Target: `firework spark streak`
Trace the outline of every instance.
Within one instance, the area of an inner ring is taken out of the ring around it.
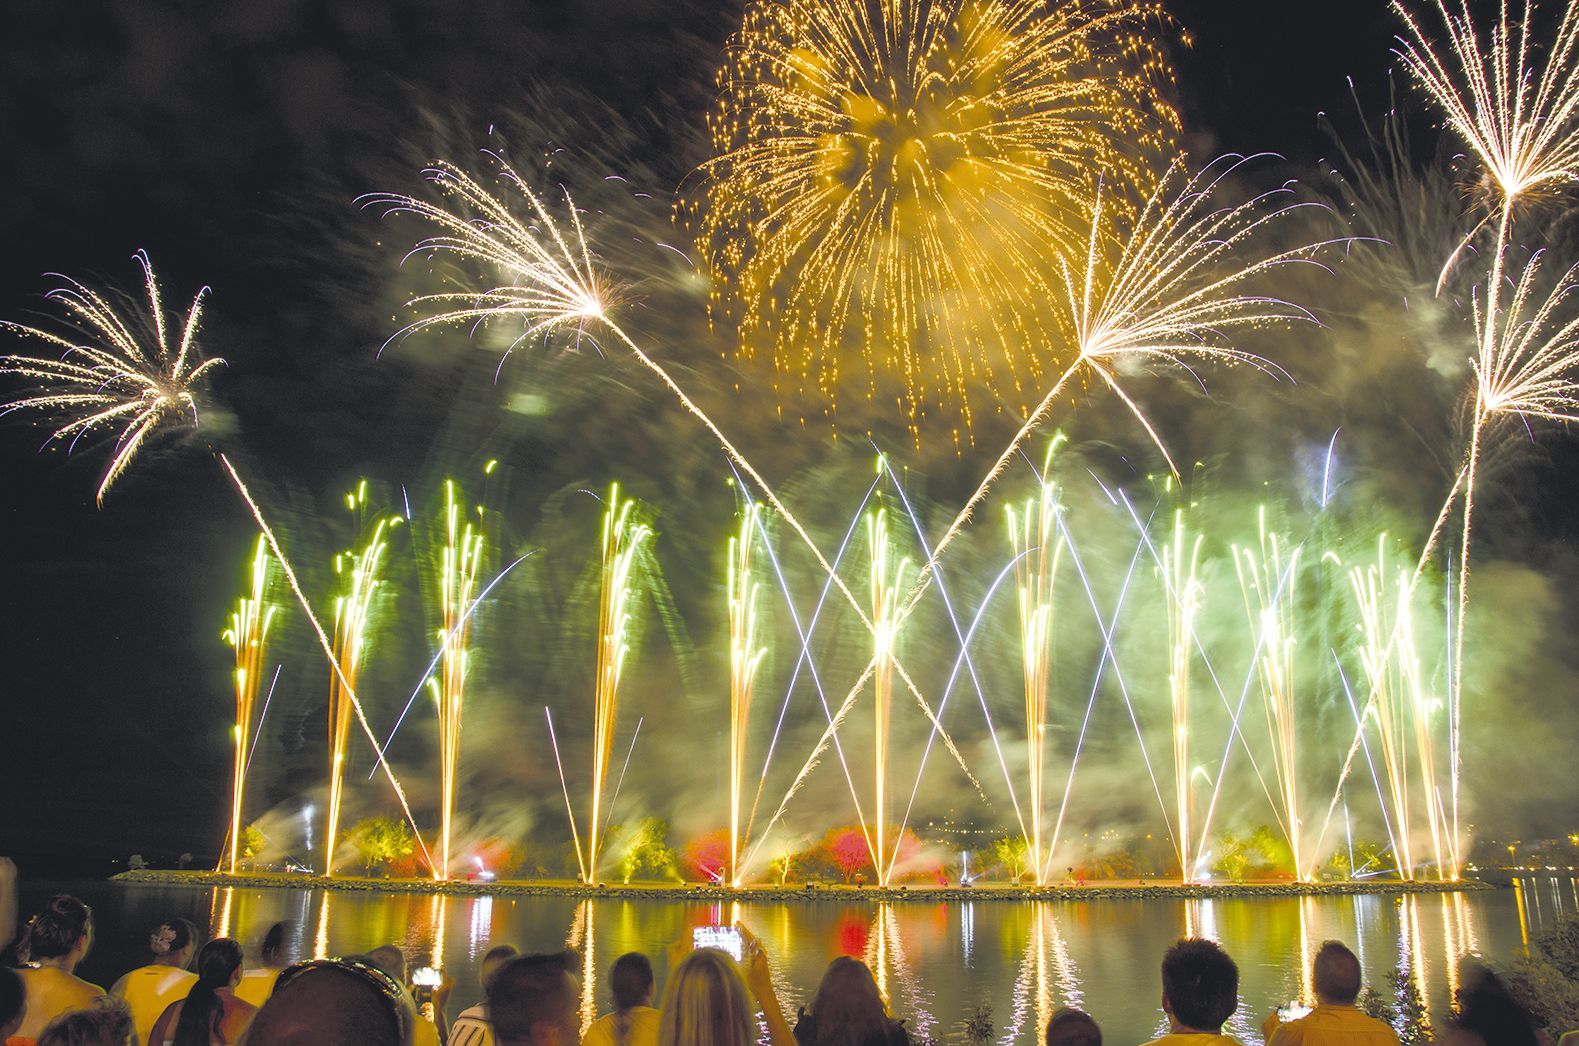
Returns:
[[[460,204],[453,212],[433,203],[398,194],[371,194],[362,198],[364,206],[383,208],[385,214],[409,212],[436,224],[443,232],[417,243],[407,257],[426,252],[447,252],[509,273],[514,282],[478,291],[446,292],[418,297],[408,304],[414,307],[435,307],[437,311],[413,321],[390,338],[390,343],[430,327],[452,325],[474,326],[501,319],[523,326],[510,349],[527,339],[571,330],[581,337],[595,321],[612,334],[710,431],[731,461],[758,487],[764,498],[795,532],[874,638],[878,629],[855,594],[838,574],[796,516],[782,503],[768,482],[658,362],[645,352],[610,316],[608,309],[618,301],[618,288],[594,267],[579,215],[567,191],[566,200],[572,234],[562,233],[545,203],[503,159],[494,155],[501,176],[526,199],[533,220],[523,223],[503,200],[451,164],[437,163],[426,172],[431,181]],[[936,714],[897,659],[893,667],[927,718],[936,725]],[[940,735],[965,774],[976,780],[946,731]]]
[[[1285,264],[1314,263],[1316,253],[1343,240],[1321,240],[1242,261],[1236,255],[1293,215],[1318,204],[1280,201],[1292,191],[1287,186],[1236,204],[1221,204],[1216,196],[1252,157],[1228,156],[1192,177],[1184,174],[1183,160],[1176,161],[1133,219],[1125,217],[1125,209],[1104,204],[1100,195],[1094,204],[1082,264],[1062,266],[1060,286],[1068,307],[1069,336],[1078,349],[1077,358],[1048,390],[956,516],[923,567],[901,613],[906,618],[924,594],[940,556],[961,531],[1025,441],[1048,416],[1056,399],[1083,371],[1099,377],[1132,412],[1172,465],[1154,427],[1118,383],[1115,366],[1130,361],[1149,361],[1178,366],[1193,374],[1193,363],[1247,364],[1272,374],[1280,373],[1275,364],[1226,342],[1225,331],[1296,321],[1317,322],[1306,309],[1285,300],[1253,292],[1248,284]]]
[[[1093,169],[1149,189],[1150,158],[1169,150],[1178,121],[1157,90],[1171,76],[1144,26],[1167,21],[1156,3],[1041,3],[1034,0],[759,0],[749,6],[719,78],[720,106],[711,122],[716,156],[698,172],[695,200],[698,245],[716,272],[714,308],[738,322],[743,355],[767,346],[779,371],[833,401],[846,352],[859,351],[866,361],[868,399],[889,376],[899,380],[907,423],[919,442],[921,415],[932,401],[957,417],[955,442],[972,427],[968,387],[983,382],[997,394],[1024,394],[1025,379],[1039,380],[1040,363],[1033,354],[1005,352],[1005,345],[1049,345],[1044,319],[1054,251],[1074,247]]]
[[[1046,737],[1049,728],[1048,705],[1048,679],[1052,662],[1054,595],[1058,568],[1065,546],[1058,519],[1062,509],[1058,486],[1051,478],[1052,460],[1063,437],[1056,437],[1050,444],[1040,472],[1037,495],[1027,500],[1019,513],[1010,505],[1007,510],[1010,543],[1019,564],[1016,572],[1020,626],[1031,830],[1026,837],[1037,886],[1045,885],[1045,871],[1052,855],[1043,846],[1043,789]]]
[[[445,480],[445,542],[441,550],[439,584],[441,627],[438,632],[441,668],[428,679],[436,705],[440,755],[441,813],[438,877],[448,879],[466,682],[472,614],[478,600],[477,582],[483,553],[483,535],[468,521],[463,523],[454,480]]]
[[[1500,0],[1498,21],[1484,41],[1471,16],[1467,0],[1455,5],[1439,0],[1434,5],[1448,37],[1442,45],[1433,44],[1420,22],[1405,5],[1395,0],[1392,6],[1409,31],[1396,52],[1408,72],[1442,110],[1449,123],[1479,159],[1501,199],[1498,214],[1497,253],[1505,246],[1507,228],[1515,202],[1579,180],[1579,8],[1566,3],[1554,35],[1532,48],[1535,3],[1525,0],[1521,17],[1510,19],[1508,0]],[[1466,237],[1442,270],[1443,282],[1457,257],[1491,215]],[[1544,65],[1536,69],[1535,60],[1544,51]]]
[[[0,414],[18,410],[36,410],[65,418],[50,440],[72,437],[73,441],[103,424],[123,424],[114,454],[98,490],[100,504],[110,485],[129,465],[155,429],[168,420],[196,421],[195,382],[223,360],[202,357],[196,344],[200,302],[208,290],[199,291],[182,325],[175,349],[170,348],[169,327],[152,267],[145,253],[135,255],[144,272],[149,315],[120,311],[107,297],[74,280],[49,296],[66,308],[66,326],[84,340],[0,320],[0,327],[63,348],[65,355],[56,359],[13,355],[0,357],[0,373],[26,378],[32,390],[0,403]],[[227,455],[215,455],[260,529],[332,667],[339,672],[334,650],[264,515]],[[386,764],[384,769],[426,859],[428,855],[399,782]],[[361,726],[382,762],[382,752],[351,686],[346,683],[348,695]]]
[[[34,386],[29,393],[0,402],[0,416],[16,411],[35,411],[59,420],[49,442],[69,440],[71,444],[101,428],[119,428],[113,452],[96,493],[99,503],[156,429],[176,418],[197,425],[198,412],[193,390],[197,382],[224,360],[200,356],[194,344],[207,287],[200,289],[183,319],[173,327],[162,303],[158,282],[147,254],[140,251],[134,256],[145,276],[146,314],[140,313],[129,297],[103,294],[65,276],[68,285],[48,292],[47,298],[60,304],[67,314],[60,332],[0,320],[0,327],[63,350],[58,357],[0,355],[0,374],[22,377]]]
[[[371,612],[381,581],[382,564],[387,547],[385,533],[389,521],[380,519],[360,549],[335,556],[335,569],[342,586],[334,605],[334,662],[330,680],[328,723],[329,735],[329,786],[326,816],[324,875],[333,875],[343,796],[347,746],[354,710],[354,690],[366,653]],[[359,517],[366,503],[366,483],[346,498],[348,508]]]
[[[755,674],[767,649],[757,643],[757,596],[759,587],[752,575],[752,555],[760,508],[756,503],[748,500],[743,508],[738,533],[730,537],[727,594],[730,647],[729,833],[730,847],[727,880],[738,888],[742,883],[741,853],[749,827],[742,824],[747,733]]]
[[[232,787],[232,816],[230,830],[228,869],[231,875],[236,873],[242,828],[243,801],[245,778],[251,755],[252,711],[262,678],[265,644],[269,628],[278,607],[268,602],[269,560],[266,543],[260,536],[251,561],[249,594],[239,599],[223,638],[234,650],[235,723],[232,731],[235,748]]]
[[[1300,547],[1289,548],[1281,535],[1267,528],[1265,507],[1258,511],[1259,548],[1234,547],[1233,553],[1250,633],[1256,637],[1256,673],[1262,697],[1280,808],[1278,815],[1291,849],[1296,877],[1305,878],[1310,874],[1303,857],[1297,765],[1298,745],[1297,704],[1295,699],[1296,593]]]

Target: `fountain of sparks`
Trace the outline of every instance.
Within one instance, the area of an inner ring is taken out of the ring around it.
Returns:
[[[757,599],[759,586],[752,572],[753,550],[760,521],[760,505],[747,499],[742,509],[738,532],[729,539],[727,592],[730,647],[729,820],[729,861],[724,877],[735,887],[742,885],[745,868],[741,860],[751,826],[749,817],[742,823],[745,786],[745,759],[753,691],[757,670],[766,651],[758,642],[757,623]]]
[[[358,548],[337,554],[334,565],[341,586],[335,600],[334,622],[334,668],[330,680],[329,703],[329,785],[324,840],[324,875],[333,876],[344,793],[344,774],[353,708],[354,689],[364,663],[375,599],[381,587],[388,528],[400,523],[398,517],[378,518]],[[360,525],[367,502],[367,486],[365,481],[345,497],[346,504]]]
[[[633,569],[646,542],[652,537],[651,527],[637,519],[637,501],[622,496],[617,482],[611,486],[601,528],[601,561],[594,706],[594,731],[590,796],[585,848],[566,799],[581,880],[587,884],[595,881],[599,859],[607,787],[616,725],[621,672],[631,645],[637,588]]]
[[[1167,617],[1167,686],[1170,707],[1176,844],[1182,882],[1196,881],[1199,849],[1192,839],[1194,805],[1190,741],[1191,669],[1196,650],[1195,622],[1202,609],[1205,591],[1199,579],[1198,572],[1203,535],[1188,539],[1183,510],[1176,511],[1171,540],[1162,547],[1160,566]]]
[[[251,561],[249,594],[241,597],[231,615],[231,624],[222,637],[234,650],[233,680],[235,699],[234,750],[231,814],[228,854],[228,869],[231,875],[236,873],[243,829],[243,815],[245,778],[252,748],[250,741],[253,731],[252,712],[263,676],[265,644],[271,623],[279,608],[268,600],[270,581],[270,560],[266,543],[260,536]]]
[[[1015,554],[1024,691],[1028,798],[1030,829],[1025,838],[1037,885],[1046,885],[1051,857],[1051,839],[1045,847],[1043,834],[1045,750],[1049,720],[1048,689],[1053,650],[1053,624],[1055,584],[1066,541],[1058,525],[1061,508],[1058,486],[1051,477],[1052,460],[1061,439],[1055,438],[1049,445],[1040,474],[1036,495],[1026,501],[1018,515],[1011,505],[1007,510],[1010,545]]]
[[[1426,821],[1438,878],[1456,878],[1457,869],[1444,861],[1444,840],[1451,826],[1440,799],[1432,715],[1440,704],[1428,693],[1416,647],[1413,608],[1415,581],[1409,570],[1388,564],[1386,535],[1379,537],[1375,562],[1350,568],[1349,579],[1359,617],[1360,659],[1371,696],[1364,719],[1374,723],[1386,779],[1386,801],[1390,808],[1389,829],[1401,879],[1416,880],[1421,860],[1415,836],[1420,817]],[[1418,775],[1419,812],[1414,808],[1411,795],[1411,777]]]
[[[869,553],[869,587],[874,628],[872,681],[874,716],[873,758],[874,798],[870,824],[866,826],[869,847],[879,887],[889,885],[893,862],[887,844],[889,821],[888,777],[890,754],[893,676],[900,601],[903,582],[910,565],[908,558],[895,559],[890,544],[887,509],[880,507],[866,518]],[[896,832],[895,855],[899,842]]]
[[[1255,672],[1261,695],[1276,789],[1276,814],[1290,846],[1296,878],[1309,879],[1312,875],[1302,843],[1302,821],[1299,797],[1298,754],[1300,728],[1295,686],[1295,655],[1297,647],[1296,587],[1301,549],[1297,546],[1290,548],[1287,539],[1267,527],[1265,506],[1258,511],[1258,547],[1234,547],[1234,562],[1244,602],[1248,628],[1256,651]]]
[[[466,682],[468,672],[473,614],[478,597],[478,580],[485,542],[479,527],[463,516],[455,481],[445,480],[444,542],[440,551],[438,584],[441,626],[437,635],[440,646],[439,671],[429,676],[429,687],[435,702],[438,723],[441,811],[436,878],[445,879],[449,877]]]

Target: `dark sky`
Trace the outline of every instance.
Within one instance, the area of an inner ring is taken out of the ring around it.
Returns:
[[[350,198],[368,189],[368,159],[422,137],[413,106],[459,107],[483,120],[518,107],[532,83],[579,88],[622,112],[641,113],[651,135],[636,159],[673,180],[685,173],[684,129],[702,119],[714,66],[739,9],[687,0],[601,0],[597,2],[305,0],[83,0],[70,6],[29,0],[0,5],[0,139],[7,175],[0,216],[0,316],[25,319],[55,271],[132,283],[131,251],[147,248],[174,299],[204,281],[214,287],[209,339],[233,364],[216,382],[253,466],[276,481],[261,490],[274,499],[330,499],[363,469],[386,471],[427,440],[435,418],[393,419],[409,370],[373,358],[388,329],[349,329],[332,308],[337,283],[321,221],[357,222]],[[202,446],[177,446],[145,459],[101,512],[92,503],[100,456],[35,455],[38,432],[9,418],[0,432],[7,496],[0,510],[0,683],[1,849],[41,855],[213,850],[224,812],[227,667],[218,634],[251,533]],[[1381,0],[1303,0],[1281,3],[1183,0],[1168,5],[1196,42],[1177,56],[1180,101],[1192,140],[1225,151],[1276,150],[1307,166],[1327,153],[1317,112],[1348,108],[1348,75],[1371,105],[1383,97],[1394,20]]]

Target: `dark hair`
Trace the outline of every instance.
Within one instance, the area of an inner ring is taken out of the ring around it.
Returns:
[[[567,976],[572,967],[571,954],[564,952],[520,955],[503,964],[488,981],[485,991],[496,1039],[502,1043],[528,1040],[536,1023],[556,1021],[575,1008],[576,998]]]
[[[348,958],[308,960],[293,964],[280,972],[274,992],[254,1017],[247,1033],[252,1041],[275,1044],[309,1044],[313,1046],[391,1046],[410,1041],[413,1015],[405,988],[374,965]],[[370,1018],[368,1004],[375,1005],[382,1019]]]
[[[238,943],[228,938],[218,938],[204,945],[197,958],[198,979],[189,992],[181,1009],[180,1017],[171,1036],[172,1046],[206,1046],[219,1031],[224,1014],[223,1002],[217,994],[219,989],[226,987],[242,964],[242,949]]]
[[[518,955],[519,951],[515,946],[506,943],[494,946],[485,952],[479,965],[479,978],[485,989],[488,981],[493,973],[497,971],[497,967],[505,961]]]
[[[3,1028],[17,1017],[22,1011],[24,1003],[24,988],[21,977],[13,970],[0,966],[0,1028]]]
[[[171,958],[194,945],[197,938],[197,929],[190,921],[178,917],[162,922],[151,931],[149,938],[149,949],[155,957],[156,963],[168,963]]]
[[[1089,1014],[1077,1008],[1067,1006],[1056,1009],[1052,1015],[1045,1030],[1045,1046],[1101,1046],[1102,1040],[1100,1027]]]
[[[1493,971],[1477,959],[1467,956],[1460,965],[1461,987],[1457,994],[1457,1006],[1449,1021],[1452,1026],[1472,1032],[1480,1036],[1487,1046],[1535,1046],[1539,1041],[1531,1015],[1516,1001]]]
[[[810,1018],[805,1040],[809,1046],[861,1046],[866,1043],[885,1041],[889,1024],[886,1008],[870,969],[863,963],[849,956],[838,956],[830,962],[808,1006],[803,1022]]]
[[[128,1005],[122,998],[100,997],[92,1008],[71,1011],[57,1017],[46,1026],[36,1039],[36,1046],[123,1046],[136,1040],[135,1025]]]
[[[1178,1023],[1198,1031],[1217,1032],[1238,1007],[1238,969],[1230,956],[1212,940],[1187,938],[1179,941],[1164,954],[1161,969],[1163,988],[1171,1012]]]
[[[290,926],[290,922],[275,922],[268,930],[264,936],[261,946],[260,956],[262,963],[266,966],[278,966],[283,956],[285,944],[285,936]]]
[[[1358,959],[1347,946],[1335,939],[1323,942],[1315,955],[1313,965],[1313,986],[1319,998],[1343,1005],[1353,1004],[1362,988],[1362,973]]]
[[[61,894],[51,897],[43,909],[29,920],[19,954],[24,961],[57,958],[69,954],[83,936],[91,931],[92,916],[91,907],[71,895]]]
[[[628,1041],[631,1022],[630,1010],[644,1002],[648,997],[655,981],[650,961],[643,953],[631,952],[620,956],[613,964],[610,975],[610,987],[616,1011],[614,1022],[614,1041],[621,1046]]]

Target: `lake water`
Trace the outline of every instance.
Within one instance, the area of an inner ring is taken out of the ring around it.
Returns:
[[[1559,915],[1579,910],[1579,882],[1571,878],[1524,880],[1519,888],[1461,894],[1267,899],[1159,900],[1100,899],[1076,902],[849,903],[831,900],[798,903],[713,905],[682,900],[458,897],[284,889],[198,888],[92,882],[22,884],[24,914],[55,888],[77,893],[96,908],[99,942],[78,973],[104,986],[147,958],[141,948],[152,925],[169,916],[183,915],[211,934],[238,937],[252,960],[264,929],[277,920],[293,922],[292,958],[359,952],[388,942],[402,945],[413,965],[442,966],[458,983],[451,1011],[479,998],[476,963],[491,945],[508,942],[526,950],[554,950],[569,942],[584,947],[583,1016],[608,1010],[606,971],[617,955],[636,949],[652,957],[662,990],[669,946],[699,925],[740,919],[759,936],[772,960],[787,1013],[806,1001],[829,960],[844,953],[866,960],[911,1032],[946,1043],[964,1042],[963,1021],[983,1006],[990,1007],[996,1044],[1034,1044],[1054,1006],[1076,1004],[1097,1017],[1111,1046],[1130,1046],[1151,1039],[1162,1025],[1158,963],[1163,950],[1182,934],[1214,937],[1235,957],[1241,972],[1241,1004],[1228,1030],[1246,1044],[1260,1044],[1259,1024],[1271,1008],[1301,995],[1311,951],[1324,939],[1342,939],[1359,953],[1369,983],[1385,991],[1388,970],[1403,969],[1415,980],[1438,1021],[1449,1006],[1457,958],[1468,951],[1506,960]]]

